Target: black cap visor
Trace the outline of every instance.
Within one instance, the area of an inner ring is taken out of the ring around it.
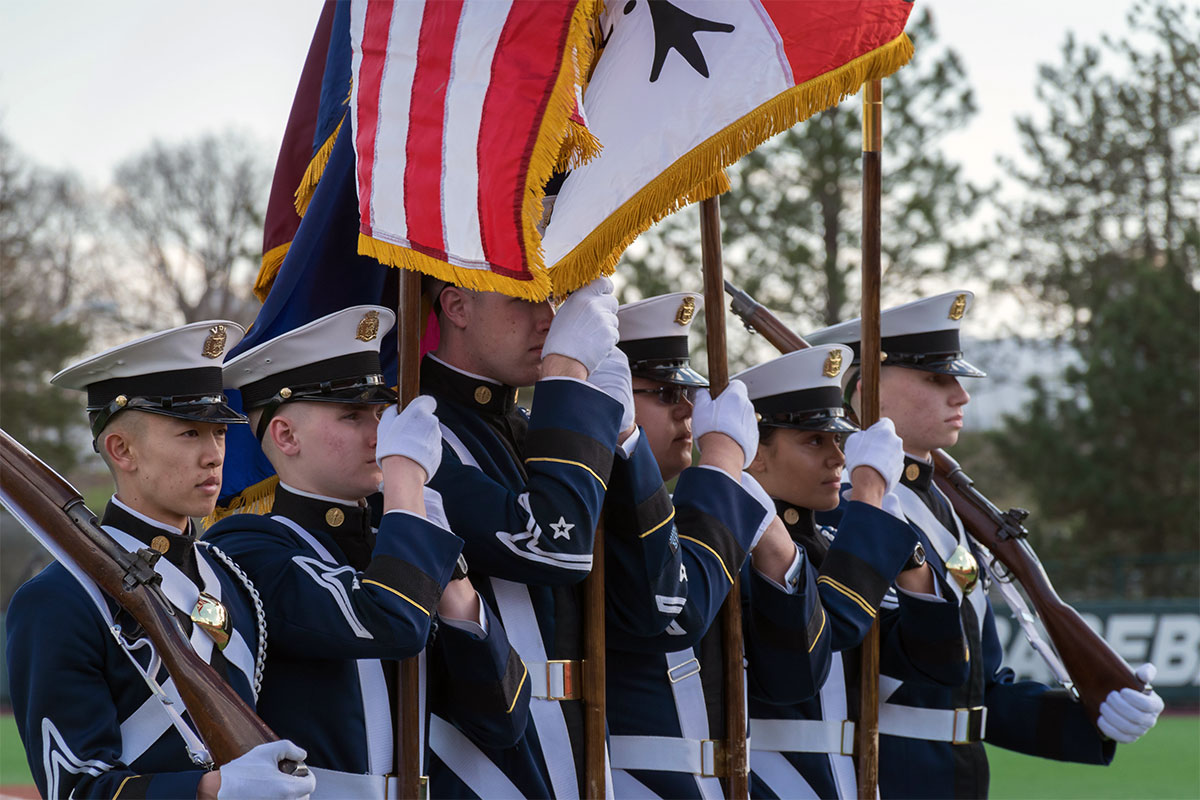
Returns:
[[[841,402],[840,391],[836,386],[822,386],[758,398],[752,402],[760,418],[759,424],[763,426],[843,433],[858,431],[858,427],[847,418]]]
[[[685,361],[683,363],[675,362],[669,364],[651,365],[641,361],[637,366],[631,365],[631,375],[670,384],[705,388],[709,386],[707,379],[691,368],[689,363]]]
[[[103,406],[95,407],[91,406],[87,409],[92,418],[91,430],[95,440],[114,416],[122,411],[135,410],[181,419],[214,424],[244,424],[248,422],[247,418],[229,406],[224,395],[148,397],[126,397],[121,395]]]
[[[940,353],[907,354],[887,352],[882,366],[896,366],[963,377],[985,377],[987,373],[964,360],[962,352]]]
[[[778,415],[771,417],[765,417],[759,422],[760,426],[788,428],[806,430],[839,433],[855,433],[861,429],[847,418],[843,409],[839,407],[792,414]]]

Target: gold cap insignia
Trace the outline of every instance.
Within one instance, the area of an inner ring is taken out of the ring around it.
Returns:
[[[326,511],[325,518],[326,522],[332,527],[338,527],[342,525],[345,519],[345,513],[339,508],[334,507]]]
[[[492,398],[492,392],[488,386],[478,386],[474,392],[474,400],[481,405],[484,405],[490,402]]]
[[[835,349],[829,353],[823,365],[822,374],[825,377],[836,377],[839,373],[842,365],[843,357],[841,351]]]
[[[374,340],[378,334],[379,326],[379,316],[377,311],[371,310],[366,313],[359,323],[357,329],[355,338],[362,341],[367,342]]]
[[[216,598],[201,591],[190,617],[192,621],[212,638],[218,649],[223,650],[231,639],[232,626],[227,610]]]
[[[226,325],[216,325],[211,328],[203,344],[202,351],[202,356],[208,358],[218,358],[223,354],[227,340]]]
[[[784,513],[783,518],[786,523],[790,525],[796,524],[799,520],[800,516],[798,511],[794,508],[787,508]]]
[[[674,320],[676,324],[683,326],[688,325],[693,319],[695,312],[695,298],[689,295],[683,299],[678,309]]]
[[[153,550],[161,554],[167,553],[170,547],[170,540],[165,536],[160,535],[153,538],[150,545]]]
[[[948,318],[955,321],[961,320],[965,314],[966,306],[966,294],[958,294],[954,300],[950,308]]]
[[[905,469],[905,477],[910,481],[914,481],[920,476],[920,470],[918,465],[914,463],[910,463]]]

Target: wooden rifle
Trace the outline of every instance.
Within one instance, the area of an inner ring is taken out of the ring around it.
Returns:
[[[1004,513],[975,488],[972,480],[955,460],[942,450],[933,450],[934,481],[950,501],[968,533],[992,555],[992,570],[998,581],[1017,580],[1033,605],[1070,678],[1067,688],[1082,702],[1094,724],[1099,715],[1099,707],[1111,691],[1129,687],[1141,692],[1149,688],[1136,677],[1125,661],[1097,634],[1092,630],[1077,612],[1060,598],[1027,539],[1028,532],[1022,524],[1029,512],[1015,508]],[[808,344],[754,298],[726,281],[725,290],[731,297],[731,311],[742,319],[748,329],[759,333],[781,353],[808,348]]]
[[[102,528],[77,491],[54,471],[0,428],[0,496],[11,509],[40,528],[44,534],[142,627],[172,678],[192,720],[218,766],[228,763],[259,745],[279,739],[242,698],[194,650],[172,607],[160,589],[161,576],[152,569],[158,554],[147,548],[134,553],[126,552]],[[287,760],[280,762],[280,770],[289,774],[307,774],[302,763]]]

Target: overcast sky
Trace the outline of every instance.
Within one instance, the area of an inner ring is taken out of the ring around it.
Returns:
[[[97,185],[107,180],[115,164],[157,138],[175,142],[205,131],[236,127],[258,136],[274,157],[320,6],[320,0],[111,0],[40,0],[5,3],[0,13],[0,126],[24,154],[45,166],[76,169]],[[1069,28],[1085,41],[1096,41],[1101,32],[1121,32],[1128,0],[1010,0],[1000,4],[969,0],[917,0],[933,10],[941,39],[960,50],[981,111],[971,126],[944,143],[947,151],[965,164],[970,177],[980,180],[995,176],[994,155],[1017,152],[1012,116],[1035,109],[1033,89],[1038,62],[1058,62],[1058,49]]]

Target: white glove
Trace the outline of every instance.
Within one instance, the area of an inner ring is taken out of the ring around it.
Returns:
[[[306,756],[306,752],[287,739],[259,745],[219,768],[221,780],[217,795],[218,800],[296,800],[306,797],[316,789],[316,778],[307,768],[303,776],[285,774],[279,770],[278,763],[286,758],[300,763]]]
[[[435,415],[436,401],[433,397],[422,395],[410,402],[403,411],[399,411],[397,406],[390,406],[384,411],[377,430],[376,461],[381,467],[385,458],[392,456],[404,456],[414,461],[424,469],[427,482],[437,471],[442,456],[442,440],[438,421]]]
[[[726,389],[713,401],[707,388],[698,391],[692,418],[692,428],[694,439],[698,444],[705,434],[715,432],[726,434],[735,440],[743,450],[744,456],[743,470],[748,467],[756,455],[758,444],[758,427],[753,407],[748,398],[745,384],[735,379],[730,381]]]
[[[635,409],[632,388],[632,380],[628,359],[624,352],[614,346],[589,375],[587,380],[610,397],[622,404],[622,414],[619,431],[624,432],[633,426],[635,419]]]
[[[1111,691],[1100,707],[1100,714],[1097,725],[1101,732],[1112,740],[1122,743],[1131,743],[1137,740],[1156,724],[1157,719],[1164,707],[1161,697],[1154,691],[1146,694],[1127,687],[1117,691]],[[1156,675],[1156,668],[1147,662],[1134,673],[1144,683],[1149,684]]]
[[[763,507],[767,515],[766,521],[769,523],[772,518],[776,516],[776,508],[774,502],[756,479],[747,472],[742,472],[741,477],[741,485],[746,492]],[[769,525],[762,524],[750,545],[750,551],[754,550]]]
[[[557,310],[542,349],[542,357],[553,354],[561,355],[577,360],[591,373],[617,343],[619,336],[616,312],[619,304],[613,294],[613,284],[607,277],[600,277],[571,294]]]
[[[861,466],[872,467],[882,477],[886,484],[885,493],[893,491],[900,480],[904,461],[903,441],[896,435],[892,421],[884,416],[867,429],[853,434],[846,441],[844,449],[846,462],[845,470],[852,484],[854,468]]]

